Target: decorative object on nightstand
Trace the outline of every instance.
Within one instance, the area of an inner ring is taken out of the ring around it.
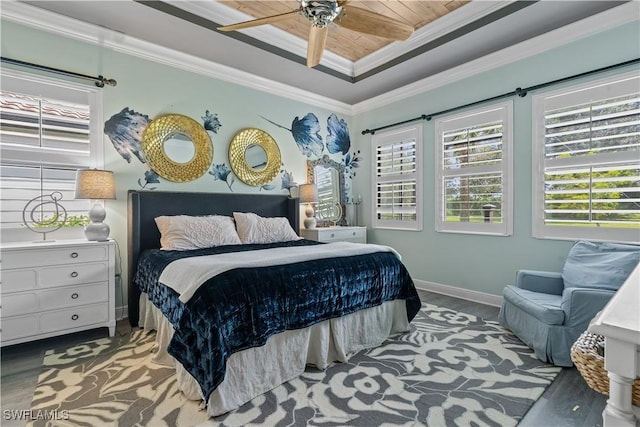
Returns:
[[[46,242],[47,233],[55,231],[62,227],[65,223],[67,219],[67,213],[65,208],[59,202],[63,197],[62,193],[55,191],[49,194],[36,197],[28,201],[23,209],[22,216],[25,226],[34,232],[43,234],[43,240],[40,242]]]
[[[112,171],[92,169],[79,169],[76,175],[76,186],[75,199],[91,199],[95,201],[89,212],[89,217],[91,221],[85,228],[84,232],[88,241],[107,241],[110,230],[109,226],[103,222],[106,216],[106,212],[101,200],[108,199],[115,199],[115,181]]]
[[[349,201],[346,205],[346,214],[345,216],[347,225],[352,226],[358,226],[358,207],[362,201],[362,197],[359,193],[356,198]]]
[[[303,184],[299,186],[299,193],[300,203],[307,203],[307,208],[306,206],[305,213],[306,217],[303,222],[305,229],[311,229],[316,227],[316,220],[314,216],[314,212],[312,204],[318,201],[318,195],[317,188],[315,184]]]

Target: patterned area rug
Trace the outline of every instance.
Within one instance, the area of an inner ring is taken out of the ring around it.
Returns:
[[[100,339],[60,351],[47,351],[31,410],[57,416],[54,425],[85,426],[248,426],[422,426],[468,425],[515,426],[561,370],[540,362],[524,344],[496,323],[425,303],[408,332],[389,339],[380,347],[358,353],[347,363],[333,365],[324,371],[309,369],[300,377],[256,398],[234,412],[208,420],[204,411],[199,410],[199,403],[185,400],[177,389],[172,369],[151,363],[153,335],[140,331],[115,339]],[[32,425],[53,425],[38,419]]]

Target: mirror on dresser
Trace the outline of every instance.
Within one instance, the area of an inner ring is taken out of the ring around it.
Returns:
[[[345,193],[346,193],[344,176],[346,167],[342,164],[332,160],[326,155],[319,159],[307,161],[307,182],[316,184],[318,191],[318,200],[315,211],[318,227],[324,227],[345,224]]]

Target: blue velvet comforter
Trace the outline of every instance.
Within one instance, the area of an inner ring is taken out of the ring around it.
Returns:
[[[159,308],[173,325],[175,333],[167,351],[198,381],[205,401],[224,379],[226,363],[231,354],[249,348],[264,345],[270,336],[288,330],[304,328],[325,320],[338,317],[396,299],[406,300],[408,320],[412,320],[421,305],[417,292],[406,268],[392,253],[384,252],[257,268],[240,268],[228,271],[206,281],[186,304],[180,303],[177,292],[157,282],[164,267],[174,260],[190,256],[199,256],[275,247],[319,244],[308,239],[282,243],[226,246],[189,251],[173,251],[147,250],[141,254],[135,279],[142,292],[146,292],[151,302]]]

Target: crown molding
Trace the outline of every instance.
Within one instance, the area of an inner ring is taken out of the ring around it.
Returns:
[[[608,10],[511,46],[421,80],[353,105],[351,110],[354,115],[363,113],[410,98],[448,84],[536,55],[564,45],[586,36],[611,29],[624,24],[638,21],[638,4],[632,1]]]
[[[304,103],[329,110],[338,113],[351,115],[351,105],[339,101],[230,67],[148,42],[108,29],[64,16],[20,2],[3,0],[1,18],[39,30],[88,43],[118,52],[202,75],[297,101],[304,100]]]
[[[630,2],[601,13],[501,50],[400,88],[352,105],[213,62],[137,39],[115,31],[73,19],[13,0],[2,0],[2,19],[54,34],[107,48],[115,51],[242,86],[297,101],[303,100],[307,104],[339,113],[353,116],[383,107],[449,84],[564,45],[585,36],[638,20],[638,3]]]

